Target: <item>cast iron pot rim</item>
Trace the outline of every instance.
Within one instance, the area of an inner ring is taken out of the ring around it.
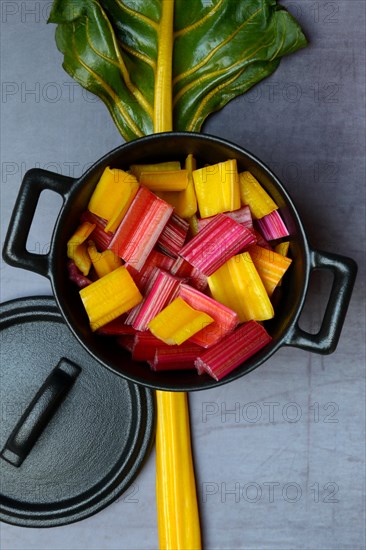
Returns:
[[[267,360],[281,347],[285,345],[290,345],[291,336],[294,332],[297,321],[301,313],[305,300],[308,287],[311,267],[311,251],[302,222],[291,198],[276,175],[271,171],[269,167],[254,155],[242,147],[219,137],[208,134],[185,132],[167,132],[158,134],[151,134],[123,144],[112,150],[98,160],[79,178],[75,180],[69,192],[65,194],[65,199],[56,223],[51,241],[50,254],[51,262],[49,272],[49,276],[56,301],[61,312],[69,327],[78,340],[89,353],[106,368],[132,382],[140,384],[151,389],[169,391],[194,391],[205,390],[232,382],[254,370]],[[301,239],[301,244],[304,250],[304,274],[302,290],[298,300],[298,307],[289,319],[287,328],[282,335],[270,343],[262,350],[256,354],[257,360],[243,372],[241,368],[235,369],[220,381],[215,381],[212,377],[212,383],[202,386],[199,381],[201,376],[197,375],[197,383],[188,387],[179,385],[159,383],[158,377],[156,383],[147,382],[139,376],[131,376],[114,368],[107,363],[85,343],[83,339],[65,311],[55,281],[55,255],[54,251],[57,246],[57,236],[63,225],[63,218],[66,213],[65,205],[72,204],[73,198],[96,170],[111,163],[120,156],[121,151],[128,156],[128,149],[135,148],[138,143],[142,147],[152,141],[160,140],[164,141],[176,138],[185,140],[190,137],[224,146],[236,151],[239,155],[243,154],[255,163],[270,176],[291,211],[291,215],[297,224],[297,238]]]

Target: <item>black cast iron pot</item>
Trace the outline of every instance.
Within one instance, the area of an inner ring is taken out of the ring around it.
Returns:
[[[355,262],[349,258],[313,249],[309,244],[301,221],[291,199],[279,180],[261,161],[245,150],[222,139],[203,134],[185,133],[166,133],[144,137],[120,146],[95,163],[81,178],[77,180],[39,169],[30,170],[24,177],[13,213],[4,248],[4,258],[10,265],[34,271],[49,278],[59,307],[67,324],[88,352],[107,368],[131,381],[153,388],[174,391],[184,391],[205,389],[232,381],[257,368],[282,346],[294,346],[308,351],[325,354],[333,352],[337,344],[351,295],[357,269]],[[275,318],[265,324],[273,339],[270,344],[218,383],[205,374],[198,376],[194,371],[152,372],[147,364],[133,362],[128,352],[119,347],[112,339],[92,334],[76,287],[68,279],[66,264],[67,242],[79,223],[80,214],[85,210],[94,188],[106,166],[127,169],[131,164],[157,162],[171,160],[184,160],[188,153],[193,153],[199,164],[208,163],[212,164],[229,159],[236,159],[239,171],[248,170],[257,178],[277,203],[290,233],[290,252],[293,262],[275,296],[277,304]],[[53,234],[49,254],[37,255],[26,250],[26,243],[41,191],[49,189],[63,196],[64,203],[57,220]],[[310,275],[313,269],[327,269],[333,273],[334,279],[329,299],[320,330],[317,334],[310,334],[299,328],[298,321],[306,296]]]

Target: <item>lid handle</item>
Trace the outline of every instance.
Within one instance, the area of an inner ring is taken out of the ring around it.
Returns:
[[[35,443],[72,386],[81,371],[80,367],[66,359],[62,358],[58,364],[53,370],[37,393],[24,413],[8,439],[5,446],[2,451],[0,456],[18,468],[27,456]]]

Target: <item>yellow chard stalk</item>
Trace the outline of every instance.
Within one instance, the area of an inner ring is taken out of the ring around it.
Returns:
[[[156,490],[159,546],[161,550],[197,550],[201,548],[200,526],[193,463],[191,450],[188,399],[186,393],[176,392],[157,391],[156,472]],[[158,60],[156,72],[154,107],[154,132],[172,131],[172,67],[174,0],[163,0],[161,17],[159,29],[159,39]]]
[[[159,39],[158,52],[158,56],[155,74],[154,116],[154,133],[159,133],[173,130],[172,106],[172,72],[173,50],[173,32],[174,10],[174,0],[163,0],[158,33]]]
[[[158,520],[159,549],[175,550],[197,550],[201,548],[200,530],[194,471],[191,449],[189,413],[187,393],[181,392],[176,392],[156,391],[158,412],[156,443],[156,485]]]

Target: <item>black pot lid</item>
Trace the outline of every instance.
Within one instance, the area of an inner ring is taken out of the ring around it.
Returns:
[[[147,388],[130,383],[100,365],[81,346],[64,323],[54,300],[48,297],[15,300],[0,305],[1,347],[1,425],[0,438],[1,520],[17,525],[33,527],[49,527],[74,522],[96,513],[121,495],[130,485],[140,469],[151,447],[154,433],[154,394]]]

